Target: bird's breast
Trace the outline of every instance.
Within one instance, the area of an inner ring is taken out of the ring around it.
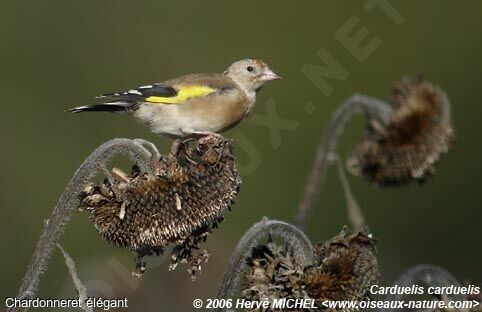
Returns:
[[[180,114],[186,117],[187,121],[192,125],[193,129],[203,131],[223,132],[231,128],[240,122],[246,115],[252,106],[248,98],[243,94],[239,92],[228,92],[223,94],[208,96],[201,99],[197,99],[190,101],[183,106],[179,106]]]

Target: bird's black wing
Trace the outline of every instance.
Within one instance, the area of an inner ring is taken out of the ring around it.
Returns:
[[[136,101],[143,100],[148,97],[152,96],[173,97],[177,96],[178,92],[175,88],[159,84],[154,84],[150,85],[147,85],[132,89],[126,91],[113,93],[103,94],[97,98],[108,98],[113,100],[128,101]]]
[[[159,84],[152,84],[121,92],[104,94],[97,97],[104,100],[104,102],[99,104],[94,104],[76,107],[66,111],[76,113],[90,111],[104,111],[118,113],[123,113],[135,110],[138,108],[140,102],[152,96],[161,96],[164,98],[169,98],[174,97],[178,94],[177,90],[172,87]]]

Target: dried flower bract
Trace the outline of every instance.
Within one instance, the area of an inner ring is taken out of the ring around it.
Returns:
[[[369,123],[363,140],[355,149],[348,163],[351,172],[363,176],[375,184],[382,185],[405,184],[415,180],[422,181],[434,171],[434,166],[444,154],[446,154],[453,142],[453,132],[450,119],[450,106],[448,98],[441,89],[425,81],[420,77],[415,78],[406,78],[396,85],[392,91],[391,100],[392,112],[387,124],[375,123]]]
[[[170,154],[164,156],[157,162],[153,162],[152,174],[141,172],[135,166],[129,175],[117,169],[113,169],[111,178],[98,185],[89,184],[80,195],[81,201],[79,210],[87,210],[97,230],[104,239],[119,246],[135,250],[138,255],[137,272],[142,273],[146,267],[141,257],[148,255],[161,253],[166,245],[175,245],[171,259],[171,269],[180,261],[190,262],[192,274],[200,269],[200,262],[207,260],[207,251],[196,251],[199,243],[205,240],[207,236],[223,218],[223,213],[233,202],[239,190],[241,181],[235,165],[231,141],[220,138],[213,138],[197,144],[196,148],[191,148],[186,144],[176,141]]]

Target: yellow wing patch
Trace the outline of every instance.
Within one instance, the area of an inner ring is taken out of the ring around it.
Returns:
[[[193,97],[204,96],[215,92],[216,90],[212,88],[207,86],[195,85],[190,85],[184,86],[179,87],[178,94],[173,97],[151,96],[146,98],[145,101],[154,103],[171,104],[177,104],[182,103],[189,99]]]

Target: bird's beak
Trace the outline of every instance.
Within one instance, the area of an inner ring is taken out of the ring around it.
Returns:
[[[261,75],[260,74],[259,80],[264,81],[268,81],[282,79],[282,77],[277,74],[270,69],[268,68],[266,69],[265,69]]]

